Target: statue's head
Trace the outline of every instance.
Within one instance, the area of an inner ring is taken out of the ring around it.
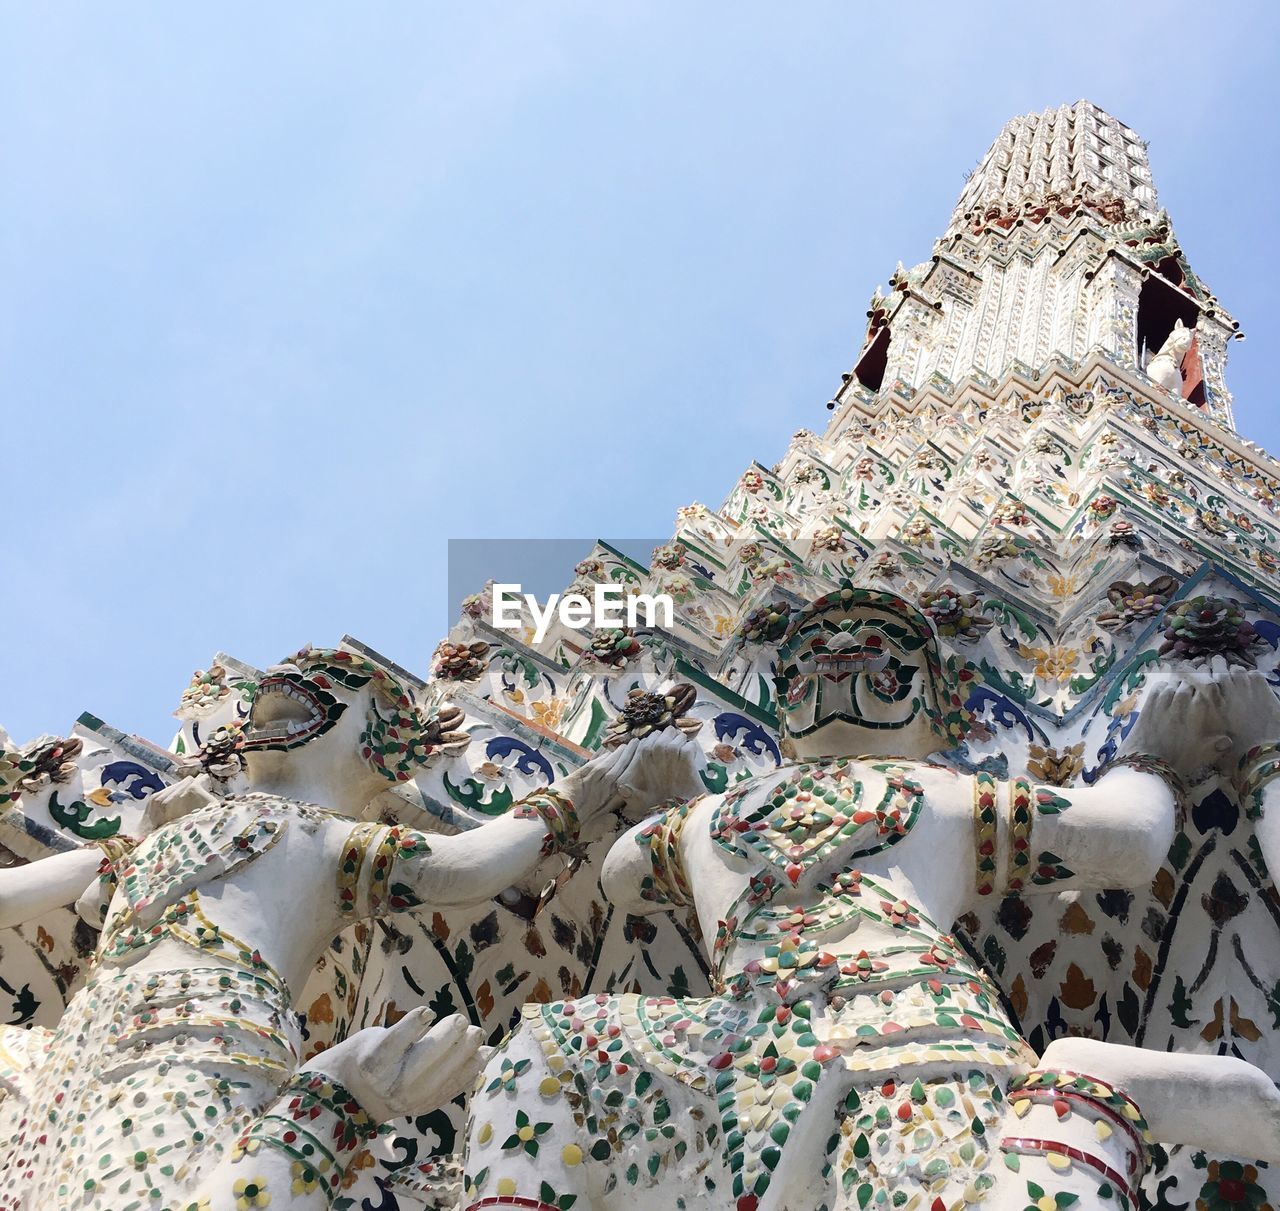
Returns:
[[[1186,327],[1180,317],[1175,322],[1169,336],[1159,351],[1172,357],[1176,360],[1181,358],[1190,350],[1194,337],[1194,331]]]
[[[331,806],[361,806],[383,788],[409,780],[428,752],[428,724],[409,687],[387,669],[358,654],[340,649],[306,648],[267,670],[257,687],[244,732],[243,752],[251,784],[277,779],[306,765],[310,781],[332,788],[325,803]]]
[[[964,736],[966,718],[959,693],[947,683],[932,630],[923,614],[893,594],[845,586],[814,601],[794,619],[779,649],[775,680],[780,729],[796,757],[872,755],[922,758],[935,751],[955,745]]]

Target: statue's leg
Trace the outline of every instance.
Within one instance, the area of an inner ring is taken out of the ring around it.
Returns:
[[[287,1206],[293,1211],[323,1211],[342,1190],[353,1163],[384,1121],[430,1110],[454,1097],[475,1071],[481,1032],[455,1015],[432,1026],[429,1010],[415,1010],[391,1027],[368,1027],[319,1055],[293,1077],[266,1111],[251,1123],[225,1159],[201,1181],[200,1192],[178,1211],[243,1211],[256,1207]]]
[[[1043,1211],[1062,1211],[1067,1207],[1132,1211],[1138,1207],[1137,1190],[1148,1161],[1145,1124],[1135,1103],[1115,1086],[1080,1070],[1042,1065],[1011,1084],[1007,1094],[1008,1107],[998,1139],[999,1148],[989,1171],[996,1180],[986,1204],[994,1211],[1020,1211],[1033,1207]]]
[[[1220,1153],[1280,1164],[1280,1090],[1265,1072],[1251,1064],[1233,1057],[1158,1051],[1066,1037],[1048,1045],[1040,1066],[1087,1071],[1124,1090],[1142,1109],[1154,1138],[1163,1145],[1184,1144]]]
[[[550,1068],[539,1044],[527,1028],[521,1026],[486,1066],[471,1102],[464,1168],[463,1209],[517,1208],[557,1211],[569,1204],[582,1211],[598,1205],[590,1190],[590,1161],[581,1142],[583,1136],[559,1077]]]
[[[1267,1160],[1280,1154],[1280,1093],[1261,1071],[1239,1060],[1159,1052],[1072,1038],[1050,1044],[1036,1069],[1010,1086],[1000,1145],[1002,1155],[989,1205],[996,1209],[1037,1207],[1042,1211],[1059,1211],[1077,1201],[1081,1209],[1137,1207],[1137,1188],[1148,1165],[1150,1143],[1190,1143],[1227,1154]]]

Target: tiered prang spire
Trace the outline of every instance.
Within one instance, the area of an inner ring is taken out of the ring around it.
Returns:
[[[916,411],[931,402],[955,407],[970,390],[989,400],[1013,377],[1034,386],[1053,365],[1073,370],[1105,362],[1140,390],[1154,381],[1196,414],[1232,429],[1231,397],[1224,380],[1228,344],[1239,327],[1192,271],[1166,213],[1159,210],[1145,145],[1132,130],[1087,101],[1011,120],[973,172],[929,261],[894,273],[888,293],[875,291],[862,351],[829,405],[837,413],[830,434],[859,417],[878,416],[888,408]]]

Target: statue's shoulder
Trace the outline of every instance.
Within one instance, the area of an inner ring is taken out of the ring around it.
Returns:
[[[286,814],[265,801],[265,797],[231,796],[197,808],[168,822],[146,835],[140,845],[168,849],[185,842],[190,843],[199,839],[212,840],[237,831],[255,822],[284,824],[287,818]]]
[[[211,803],[167,824],[144,838],[120,872],[120,884],[131,913],[149,920],[194,889],[226,876],[232,871],[267,852],[283,838],[293,818],[286,801],[247,796]]]

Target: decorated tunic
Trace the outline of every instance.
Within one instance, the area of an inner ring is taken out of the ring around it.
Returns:
[[[397,858],[426,848],[425,838],[406,829],[352,823],[338,814],[268,795],[251,794],[203,808],[149,836],[129,855],[105,863],[97,889],[81,901],[81,910],[105,922],[88,984],[74,997],[56,1030],[45,1036],[43,1054],[22,1056],[37,1065],[7,1080],[15,1095],[0,1100],[0,1166],[27,1179],[4,1183],[0,1211],[68,1206],[120,1211],[160,1208],[176,1189],[189,1191],[274,1100],[299,1067],[303,1039],[291,989],[256,947],[219,924],[218,899],[208,893],[300,828],[315,835],[335,826],[351,829],[332,881],[334,932],[348,919],[384,914],[411,894],[393,881]],[[364,1141],[361,1131],[338,1129],[338,1138],[297,1157],[298,1179],[304,1185],[338,1183],[343,1156]],[[237,1144],[239,1150],[284,1143],[268,1124]],[[335,1095],[307,1087],[298,1096],[332,1102]],[[357,1121],[360,1109],[352,1104],[340,1122]]]

